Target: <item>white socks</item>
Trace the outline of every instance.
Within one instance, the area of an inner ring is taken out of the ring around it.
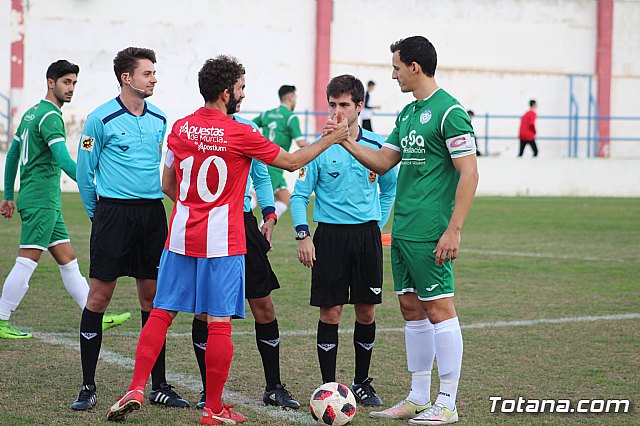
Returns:
[[[279,219],[281,216],[288,208],[287,204],[284,203],[284,202],[277,200],[276,200],[274,204],[275,204],[275,212]]]
[[[0,320],[9,320],[11,312],[16,310],[21,301],[25,295],[29,287],[28,283],[31,276],[39,263],[25,257],[17,257],[16,262],[6,279],[2,291],[2,296],[0,302]]]
[[[406,399],[418,405],[426,405],[430,400],[431,372],[435,355],[434,326],[430,323],[428,319],[415,321],[407,321],[405,327],[405,340],[408,369],[412,374],[412,381],[411,390]]]
[[[89,287],[85,278],[81,274],[79,268],[77,259],[75,259],[64,265],[59,265],[61,277],[66,289],[80,307],[81,310],[85,308],[86,303],[89,291]]]
[[[434,337],[437,362],[440,381],[440,391],[437,398],[436,403],[442,403],[449,409],[453,410],[455,406],[456,397],[461,368],[463,349],[463,342],[461,332],[457,316],[434,325],[435,331]]]

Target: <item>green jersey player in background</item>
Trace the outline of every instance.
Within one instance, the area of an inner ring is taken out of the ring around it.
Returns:
[[[281,104],[279,107],[267,111],[252,119],[261,129],[264,136],[269,140],[275,143],[288,152],[294,140],[300,148],[308,145],[300,129],[299,119],[293,112],[295,108],[297,98],[295,86],[289,85],[282,85],[278,92]],[[289,208],[290,202],[290,194],[284,176],[284,170],[267,165],[273,188],[275,203],[276,215],[280,218],[283,213]]]
[[[395,290],[399,297],[401,311],[406,322],[405,333],[408,369],[412,374],[411,390],[406,399],[383,411],[369,413],[374,417],[410,419],[409,424],[443,424],[457,422],[456,396],[462,361],[463,343],[453,298],[454,294],[452,262],[458,256],[462,226],[472,204],[478,181],[474,132],[465,109],[453,97],[438,86],[434,77],[438,58],[433,46],[425,37],[413,36],[391,44],[393,70],[392,76],[398,83],[402,92],[411,92],[416,100],[405,107],[398,116],[393,130],[381,150],[377,151],[350,140],[342,144],[353,156],[377,174],[382,175],[400,162],[393,223],[391,255]],[[435,356],[437,360],[440,388],[437,399],[432,406],[430,398],[431,372]]]
[[[10,220],[14,212],[14,184],[19,167],[20,171],[20,190],[17,204],[22,223],[18,257],[3,286],[0,304],[0,338],[22,339],[32,337],[31,333],[22,332],[11,326],[8,321],[12,312],[16,310],[29,288],[29,280],[37,266],[43,251],[49,251],[58,264],[64,285],[81,309],[85,306],[89,289],[86,280],[81,274],[78,264],[61,211],[62,205],[60,184],[61,168],[71,179],[76,180],[76,165],[66,149],[66,135],[61,109],[64,103],[71,101],[80,67],[65,60],[58,60],[50,65],[46,73],[48,91],[46,97],[24,114],[7,155],[5,169],[4,198],[0,205],[0,214]],[[104,317],[103,330],[125,322],[130,316],[126,314]]]

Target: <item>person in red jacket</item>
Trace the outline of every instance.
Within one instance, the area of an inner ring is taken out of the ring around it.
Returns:
[[[536,111],[537,107],[537,102],[533,99],[529,101],[530,108],[521,118],[519,136],[520,140],[519,157],[522,157],[526,145],[530,145],[533,151],[533,156],[537,158],[538,150],[535,140],[536,130],[535,125],[535,121],[537,117]]]

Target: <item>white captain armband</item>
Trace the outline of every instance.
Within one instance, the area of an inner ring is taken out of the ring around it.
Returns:
[[[451,158],[458,158],[466,156],[472,154],[476,154],[476,148],[475,137],[468,133],[463,135],[459,135],[445,140],[446,145],[449,151]]]

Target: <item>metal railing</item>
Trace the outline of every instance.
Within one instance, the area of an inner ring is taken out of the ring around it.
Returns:
[[[1,93],[0,94],[0,98],[6,106],[6,112],[0,111],[0,115],[6,122],[6,140],[2,141],[0,138],[0,149],[4,148],[6,151],[8,148],[8,146],[11,139],[11,103],[10,98]]]
[[[577,158],[580,152],[584,152],[589,159],[597,156],[597,145],[600,140],[635,142],[640,142],[640,116],[598,116],[596,99],[592,97],[589,103],[589,115],[579,116],[578,102],[571,101],[570,115],[541,115],[537,117],[538,123],[548,120],[559,120],[567,122],[568,135],[548,135],[540,134],[536,135],[536,141],[555,141],[567,143],[567,153],[569,158]],[[490,141],[518,141],[517,131],[521,115],[495,114],[486,113],[475,115],[473,124],[476,131],[478,146],[481,153],[485,155],[490,154]],[[611,122],[626,121],[637,123],[638,127],[638,136],[622,137],[611,136],[607,138],[598,136],[598,123],[602,120],[607,120]],[[327,117],[329,113],[305,110],[295,112],[301,123],[301,129],[305,137],[310,140],[318,136],[312,129],[311,121],[319,117]],[[514,134],[506,137],[503,132],[492,132],[491,124],[506,120],[513,121]],[[395,113],[376,113],[373,117],[394,120],[400,112]],[[240,114],[248,118],[252,118],[258,115],[263,111],[242,111]],[[384,136],[389,136],[383,132],[378,132]]]

